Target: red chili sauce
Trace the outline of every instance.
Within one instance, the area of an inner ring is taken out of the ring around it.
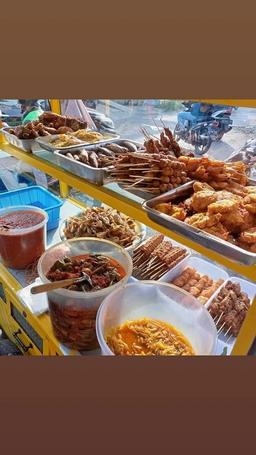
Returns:
[[[44,219],[44,214],[31,210],[18,210],[0,217],[0,254],[5,266],[16,269],[22,269],[31,264],[41,256],[45,249],[45,226],[39,226],[39,228],[31,230],[31,232],[23,232],[19,233],[20,230],[31,228],[42,223]]]

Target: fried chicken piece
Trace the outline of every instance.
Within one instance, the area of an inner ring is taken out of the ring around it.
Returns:
[[[219,213],[213,214],[215,215],[210,216],[207,214],[202,213],[198,213],[190,217],[187,217],[185,221],[187,224],[191,225],[200,229],[203,229],[211,227],[218,224],[221,218],[221,214]]]
[[[196,181],[193,185],[193,188],[194,192],[200,192],[206,190],[214,191],[214,189],[208,184],[204,182],[200,182]]]
[[[229,191],[229,192],[237,195],[243,197],[245,196],[245,189],[244,185],[243,185],[230,181],[230,179],[226,178],[226,181],[210,180],[209,183],[214,189],[218,191],[221,190],[225,190]]]
[[[186,218],[187,214],[185,209],[181,207],[177,206],[173,205],[175,206],[172,206],[173,211],[172,212],[172,217],[181,221],[184,221]]]
[[[173,205],[170,203],[163,203],[155,206],[155,209],[160,211],[161,212],[171,216],[179,220],[184,221],[187,215],[186,211],[184,208],[177,205]]]
[[[170,203],[159,203],[161,204],[157,204],[154,208],[162,213],[169,215],[173,214],[172,213],[172,204]]]
[[[58,134],[65,134],[71,132],[72,132],[74,131],[70,128],[66,126],[62,126],[58,128],[57,133]]]
[[[198,212],[202,212],[206,211],[209,205],[210,204],[214,203],[217,199],[217,193],[213,190],[202,190],[204,191],[199,191],[193,194],[192,198],[191,199],[191,205],[194,211]]]
[[[212,203],[208,206],[208,211],[209,215],[212,215],[218,213],[223,214],[227,214],[231,212],[233,212],[239,208],[239,202],[231,199],[225,199]]]
[[[241,233],[239,237],[239,241],[240,241],[247,244],[252,244],[256,243],[256,227],[253,227],[253,228],[246,230]]]
[[[192,197],[190,197],[183,201],[183,207],[184,207],[186,211],[191,211],[192,209]]]
[[[243,202],[245,209],[249,211],[250,213],[255,214],[256,214],[256,193],[250,193],[249,195],[244,198]]]
[[[220,190],[222,191],[217,191],[217,201],[220,201],[226,199],[241,202],[242,204],[243,200],[243,197],[235,194],[229,191],[225,190]]]
[[[223,224],[228,230],[230,232],[234,234],[237,234],[244,230],[246,230],[254,226],[255,224],[254,220],[254,216],[250,213],[244,208],[240,207],[231,212],[230,212],[227,217],[226,214],[223,214],[221,221]]]
[[[224,240],[227,240],[229,236],[229,232],[226,228],[220,221],[222,215],[219,213],[211,215],[200,213],[187,218],[186,219],[185,221],[192,226],[197,227],[195,228],[201,229],[210,234],[218,237]]]
[[[52,127],[56,129],[58,129],[62,127],[67,127],[71,129],[72,131],[76,131],[80,129],[83,129],[87,127],[87,123],[81,120],[72,117],[64,116],[51,112],[45,112],[41,114],[39,118],[39,122],[43,123],[45,126]]]
[[[229,232],[226,228],[222,223],[220,223],[208,228],[204,228],[203,230],[208,233],[215,236],[220,238],[223,240],[227,241],[229,237]]]
[[[247,186],[246,188],[245,186],[245,191],[247,194],[251,194],[255,193],[256,195],[256,186]]]
[[[239,247],[244,249],[250,252],[255,253],[256,253],[256,243],[253,243],[251,244],[238,241],[238,245]]]

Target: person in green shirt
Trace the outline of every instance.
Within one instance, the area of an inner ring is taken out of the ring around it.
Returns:
[[[43,112],[38,101],[39,100],[28,100],[20,99],[18,101],[21,106],[21,113],[23,114],[22,119],[22,125],[24,125],[32,121],[38,120],[39,117]]]

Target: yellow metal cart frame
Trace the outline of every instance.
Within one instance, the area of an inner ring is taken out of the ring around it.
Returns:
[[[83,205],[68,197],[70,186],[118,210],[157,231],[173,239],[228,268],[253,281],[256,277],[256,266],[245,266],[232,261],[217,253],[167,229],[150,220],[139,204],[108,188],[94,185],[30,153],[25,152],[4,142],[0,135],[0,149],[55,178],[59,180],[61,196],[70,200],[77,205]],[[23,308],[16,295],[21,286],[4,266],[0,264],[0,280],[6,300],[0,297],[0,320],[8,336],[21,347],[24,353],[28,352],[31,355],[63,355],[61,348],[53,334],[49,317],[48,315],[43,315],[38,318]],[[250,348],[256,336],[256,298],[255,298],[248,313],[230,355],[246,355]],[[246,107],[256,107],[256,100],[199,100],[216,104],[222,104]],[[19,324],[14,324],[10,313],[16,309],[25,319],[25,327],[23,331]],[[41,340],[37,340],[37,344],[31,341],[26,330],[26,320],[29,325],[29,330],[35,331]],[[60,100],[50,100],[52,111],[60,113]],[[77,354],[72,352],[69,354]]]

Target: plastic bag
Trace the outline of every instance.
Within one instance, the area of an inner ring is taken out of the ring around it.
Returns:
[[[31,173],[34,177],[35,179],[36,185],[42,186],[46,188],[48,188],[47,178],[45,173],[21,161],[19,161],[16,168],[17,174],[21,174],[27,172],[27,173]]]
[[[74,100],[70,99],[72,100],[62,100],[61,105],[62,114],[65,115],[81,119],[87,122],[89,128],[97,129],[96,126],[90,116],[82,100]]]

